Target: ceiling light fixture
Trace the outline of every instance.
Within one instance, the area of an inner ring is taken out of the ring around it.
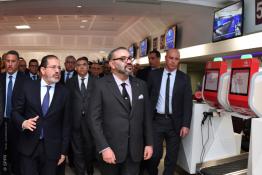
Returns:
[[[86,27],[83,25],[81,25],[80,28],[82,28],[82,29]]]
[[[81,20],[81,22],[85,23],[89,20]]]
[[[19,30],[22,29],[28,29],[32,28],[28,25],[19,25],[14,27]]]
[[[82,7],[81,5],[79,5],[75,7],[79,8],[83,8]]]
[[[41,20],[42,18],[43,17],[39,16],[38,19]]]

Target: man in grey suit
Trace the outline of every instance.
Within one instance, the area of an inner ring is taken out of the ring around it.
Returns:
[[[84,121],[87,116],[87,108],[90,103],[90,98],[93,88],[94,82],[94,78],[88,74],[89,67],[88,63],[88,59],[86,57],[82,57],[77,59],[76,64],[76,69],[77,75],[68,80],[66,84],[70,92],[71,105],[72,121],[72,130],[71,145],[73,153],[74,160],[75,171],[77,175],[85,175],[85,171],[89,175],[93,175],[93,166],[92,166],[94,158],[94,148],[93,139],[90,132],[88,125]]]
[[[132,64],[132,59],[127,49],[122,46],[111,51],[108,57],[112,73],[96,81],[89,110],[89,114],[88,116],[90,128],[95,140],[96,148],[99,153],[99,164],[102,175],[137,175],[139,172],[139,165],[142,159],[150,159],[153,152],[152,143],[153,145],[152,130],[152,114],[149,102],[146,83],[136,78],[131,77],[133,67]]]
[[[154,153],[152,157],[148,163],[148,169],[149,175],[158,175],[158,166],[163,154],[163,141],[166,140],[166,155],[164,165],[164,170],[163,175],[173,175],[175,170],[179,147],[181,138],[185,137],[189,131],[192,113],[192,93],[190,79],[185,73],[181,72],[178,68],[180,60],[180,55],[178,49],[171,49],[167,51],[165,58],[165,68],[151,71],[148,79],[148,83],[150,98],[155,113],[153,122],[154,140]]]

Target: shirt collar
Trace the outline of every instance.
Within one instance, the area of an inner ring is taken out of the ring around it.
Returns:
[[[9,78],[9,76],[12,76],[12,78],[16,79],[17,75],[18,70],[17,72],[16,70],[16,72],[12,74],[6,73],[7,78]]]
[[[88,73],[87,73],[84,78],[86,79],[84,80],[88,79],[89,75]],[[82,77],[78,75],[78,80],[81,80],[82,78]]]
[[[121,86],[122,83],[126,83],[129,87],[130,86],[130,82],[129,77],[127,77],[129,78],[124,81],[118,78],[116,75],[112,74],[118,86]]]
[[[171,72],[169,72],[165,67],[164,69],[164,74],[172,73],[171,74],[171,75],[175,75],[177,70],[178,69],[176,69]]]
[[[53,89],[55,87],[55,83],[50,84],[48,85],[43,78],[42,80],[41,78],[41,87],[51,86]]]

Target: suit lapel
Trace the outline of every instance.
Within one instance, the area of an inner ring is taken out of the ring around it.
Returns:
[[[74,85],[76,92],[77,90],[78,95],[82,96],[81,93],[78,81],[78,77],[76,76],[74,77],[73,78]]]
[[[50,105],[47,112],[45,117],[49,117],[48,116],[50,112],[51,111],[52,111],[54,107],[60,93],[59,89],[59,85],[57,82],[55,85],[55,89],[53,97]]]
[[[180,78],[180,73],[177,69],[176,73],[175,82],[174,80],[173,94],[173,100],[174,98],[175,97],[177,92],[178,92],[178,84],[180,81],[181,76]]]
[[[130,81],[132,92],[132,108],[130,114],[130,118],[132,118],[133,114],[132,116],[134,109],[135,111],[138,98],[139,94],[139,84],[135,79],[130,76]]]
[[[121,103],[119,104],[122,104],[124,108],[128,111],[129,111],[129,107],[126,105],[122,96],[115,80],[114,79],[113,75],[112,74],[108,76],[108,83],[111,91],[119,102]]]
[[[37,105],[37,109],[40,113],[42,117],[43,115],[41,104],[41,80],[36,80],[38,81],[37,84],[38,85],[35,89],[36,91]]]

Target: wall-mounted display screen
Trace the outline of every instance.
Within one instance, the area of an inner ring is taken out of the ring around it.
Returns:
[[[250,70],[248,69],[233,69],[231,75],[230,93],[233,94],[244,95],[248,95],[249,78]]]
[[[239,1],[239,2],[233,4],[217,11],[214,13],[213,32],[213,42],[232,38],[240,36],[243,34],[243,1]]]
[[[147,56],[149,48],[149,40],[150,39],[146,38],[140,42],[140,56],[142,57]]]
[[[131,45],[128,49],[131,57],[134,58],[136,58],[137,53],[137,49],[135,44],[131,44]]]
[[[168,49],[175,48],[176,46],[176,41],[175,43],[176,39],[176,26],[174,26],[170,28],[166,31],[165,38],[165,43],[166,49]]]
[[[207,70],[205,75],[205,79],[204,90],[211,91],[216,91],[218,90],[219,74],[219,70]]]

